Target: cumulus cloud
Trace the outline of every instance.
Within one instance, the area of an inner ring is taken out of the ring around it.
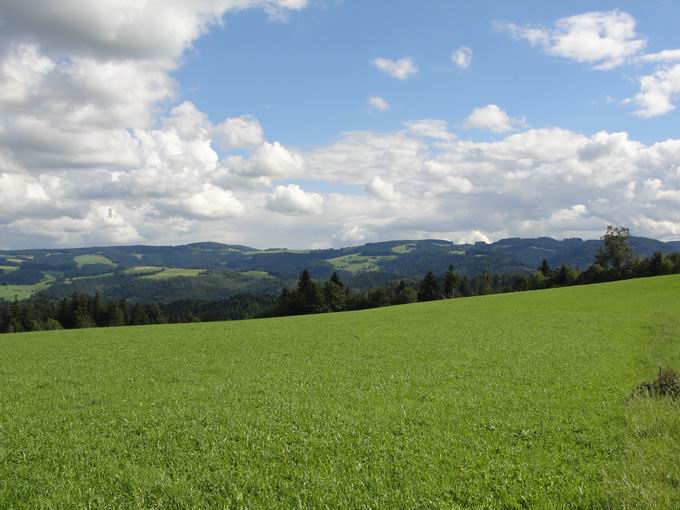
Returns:
[[[442,119],[413,119],[392,132],[356,131],[343,133],[328,144],[301,150],[267,138],[258,120],[246,114],[213,122],[191,102],[179,102],[173,74],[187,49],[229,10],[261,6],[273,16],[307,5],[303,0],[202,0],[195,2],[148,0],[117,0],[109,2],[10,0],[3,4],[0,40],[0,244],[1,248],[148,243],[171,243],[211,240],[270,246],[321,247],[399,238],[441,237],[459,241],[491,240],[510,235],[599,236],[608,223],[630,224],[638,234],[672,239],[680,233],[680,139],[648,145],[631,139],[626,133],[601,132],[589,135],[556,128],[519,131],[522,123],[493,104],[480,109],[469,126],[513,134],[482,142],[457,138]],[[641,65],[663,66],[670,74],[651,74],[658,81],[644,86],[637,104],[641,111],[661,111],[674,101],[673,54],[662,52]],[[412,59],[383,62],[383,71],[404,79],[417,72]],[[539,44],[557,45],[559,28],[538,30],[532,37]],[[612,50],[583,61],[596,66],[614,62],[626,52]],[[316,184],[322,192],[309,192],[294,184],[274,186],[283,179]],[[603,30],[600,38],[622,40],[613,33]],[[621,36],[630,43],[641,38]]]
[[[136,227],[122,215],[113,206],[91,205],[80,214],[56,215],[45,218],[36,219],[29,217],[23,217],[12,224],[19,232],[20,236],[29,236],[49,245],[66,246],[113,244],[129,244],[138,242],[142,240]]]
[[[368,105],[371,110],[382,112],[390,111],[390,104],[386,100],[381,97],[377,96],[371,96],[368,100]]]
[[[292,215],[318,215],[322,213],[323,205],[324,201],[322,196],[316,193],[310,193],[306,192],[298,185],[291,184],[286,186],[280,185],[275,188],[273,192],[267,197],[266,204],[266,208],[272,211],[283,214]]]
[[[461,233],[457,233],[457,235],[454,242],[461,244],[473,244],[478,242],[487,243],[493,242],[487,235],[477,230],[467,232]]]
[[[411,133],[426,138],[443,141],[450,141],[456,138],[449,130],[448,124],[446,121],[435,119],[423,119],[416,121],[406,122],[405,125]]]
[[[11,103],[23,103],[36,92],[46,76],[55,68],[55,62],[41,54],[35,44],[22,44],[10,48],[0,66],[0,102]]]
[[[625,100],[623,104],[632,104],[638,107],[632,114],[642,118],[649,118],[664,115],[675,109],[675,102],[680,94],[680,64],[673,64],[680,61],[680,49],[668,49],[653,53],[644,54],[643,51],[647,44],[647,39],[636,32],[636,19],[628,13],[614,10],[605,12],[592,12],[559,19],[552,28],[537,26],[521,26],[511,23],[497,23],[498,28],[510,34],[515,38],[527,40],[531,45],[540,46],[549,54],[592,65],[595,69],[610,70],[626,64],[647,65],[655,65],[656,70],[639,78],[640,92],[634,96]]]
[[[399,202],[401,199],[401,194],[395,190],[392,184],[383,180],[377,175],[365,188],[368,193],[375,197],[387,202]]]
[[[671,62],[680,61],[680,49],[674,49],[672,50],[664,50],[660,52],[656,53],[648,54],[640,56],[637,60],[637,62],[646,63],[666,63]]]
[[[210,184],[205,184],[201,192],[193,194],[174,203],[168,204],[168,209],[179,213],[190,218],[214,220],[215,219],[224,219],[242,216],[245,214],[245,208],[235,197],[231,191],[227,191]]]
[[[252,160],[252,174],[273,177],[294,177],[300,175],[304,167],[304,159],[298,154],[290,151],[278,142],[270,143],[265,142],[253,153]]]
[[[41,179],[26,175],[0,172],[0,224],[15,216],[27,216],[53,214],[59,212],[58,207],[51,203],[49,189]]]
[[[213,25],[220,23],[223,15],[229,11],[255,7],[267,8],[270,13],[303,9],[308,4],[307,0],[202,0],[188,3],[181,0],[115,0],[104,2],[97,2],[82,0],[62,0],[58,2],[45,2],[41,0],[5,0],[2,8],[3,30],[6,37],[27,37],[38,41],[45,46],[61,52],[104,59],[177,59],[189,45]]]
[[[363,244],[377,240],[379,236],[375,233],[357,225],[346,227],[333,234],[333,238],[335,246],[343,246]]]
[[[213,134],[221,146],[226,149],[239,148],[252,148],[262,144],[264,140],[263,130],[258,120],[251,116],[243,116],[227,119],[214,128]]]
[[[0,157],[8,169],[0,179],[0,232],[4,241],[30,238],[39,244],[72,244],[116,242],[127,239],[173,242],[215,238],[264,246],[281,245],[322,246],[400,238],[445,238],[457,241],[491,240],[513,235],[532,236],[539,235],[597,237],[608,223],[632,225],[634,233],[672,239],[674,228],[680,228],[680,139],[649,145],[633,140],[625,133],[600,132],[590,136],[558,128],[526,130],[491,142],[477,142],[456,138],[426,137],[413,125],[435,127],[431,120],[410,122],[397,132],[383,133],[369,131],[345,133],[333,143],[297,154],[305,164],[295,168],[301,179],[339,185],[341,189],[356,186],[358,193],[311,193],[294,184],[276,186],[272,191],[266,182],[254,187],[237,186],[233,192],[220,184],[222,165],[206,139],[184,140],[177,129],[141,132],[136,139],[143,149],[141,167],[127,171],[104,172],[80,171],[81,178],[67,171],[52,175],[30,176]],[[109,224],[105,213],[110,207],[117,216],[116,224]],[[314,225],[299,223],[308,215],[315,215]],[[243,159],[245,166],[253,165],[253,155]],[[96,235],[88,231],[89,227],[99,229]],[[242,177],[256,182],[259,177]]]
[[[467,129],[481,129],[491,131],[497,133],[504,133],[526,124],[523,119],[512,118],[501,108],[494,104],[490,104],[485,107],[475,108],[465,120],[463,125]]]
[[[186,49],[229,11],[255,7],[264,8],[273,16],[306,7],[306,0],[203,0],[196,2],[150,0],[98,2],[71,0],[47,3],[37,0],[8,0],[0,13],[0,170],[1,193],[5,203],[0,209],[1,234],[6,243],[57,244],[154,240],[188,231],[200,221],[239,218],[246,210],[228,185],[251,186],[267,184],[260,175],[290,174],[302,165],[300,157],[275,142],[266,142],[259,121],[248,115],[227,119],[215,125],[189,101],[174,106],[178,88],[171,74],[177,68]],[[227,150],[250,150],[239,169],[228,169],[229,153],[221,161],[212,144]]]
[[[380,57],[375,59],[371,62],[376,68],[388,74],[394,78],[401,80],[405,80],[418,73],[418,69],[414,61],[411,57],[407,57],[397,60],[393,60]]]
[[[467,47],[460,47],[452,53],[451,58],[452,63],[461,69],[465,69],[469,68],[472,62],[473,52],[471,48]]]
[[[645,76],[640,79],[640,92],[633,97],[624,101],[629,104],[635,104],[638,108],[634,113],[637,117],[647,118],[656,117],[669,113],[675,109],[674,101],[680,96],[680,64],[676,64],[668,67],[663,67],[652,74]]]
[[[501,29],[510,33],[513,37],[526,40],[533,45],[541,45],[548,54],[593,65],[597,69],[612,69],[621,65],[641,51],[646,45],[646,40],[636,33],[636,19],[626,12],[615,10],[604,12],[589,12],[556,20],[554,27],[521,26],[510,23],[498,25]]]

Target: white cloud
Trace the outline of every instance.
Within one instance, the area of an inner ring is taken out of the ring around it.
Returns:
[[[401,199],[401,193],[396,191],[391,183],[383,180],[377,175],[365,188],[367,192],[383,201],[390,202],[399,202]]]
[[[109,2],[9,0],[2,5],[3,30],[0,36],[0,244],[3,248],[134,243],[176,243],[209,239],[265,246],[323,246],[402,238],[444,237],[456,240],[490,240],[509,235],[598,236],[608,223],[632,224],[635,233],[657,237],[676,237],[680,231],[680,139],[645,146],[623,133],[600,132],[591,136],[557,128],[522,131],[493,141],[479,142],[455,137],[443,119],[412,120],[393,132],[354,131],[341,134],[329,144],[304,150],[266,139],[258,119],[245,115],[214,123],[190,101],[177,104],[177,85],[172,77],[186,49],[229,10],[258,6],[279,17],[283,9],[303,8],[306,1],[202,0],[195,2],[113,0]],[[661,111],[673,103],[673,74],[653,74],[658,82],[643,86],[640,110]],[[470,122],[476,126],[501,132],[520,128],[522,122],[490,104]],[[296,185],[272,186],[275,179],[298,179],[335,192],[311,193]],[[405,78],[414,74],[416,65],[410,60],[393,62],[384,70]],[[553,31],[541,29],[531,36],[538,43],[557,44]],[[597,66],[618,61],[614,50],[588,62]],[[671,53],[648,61],[672,69]],[[605,31],[606,39],[619,37]]]
[[[644,63],[666,63],[671,62],[680,61],[680,49],[675,49],[671,50],[664,50],[660,52],[656,53],[643,55],[637,58],[637,62]]]
[[[264,143],[264,136],[262,128],[258,120],[251,116],[240,116],[242,117],[230,118],[225,120],[214,129],[213,134],[222,147],[227,149],[234,148],[252,148]]]
[[[677,239],[680,234],[680,221],[657,220],[643,215],[635,217],[632,221],[634,226],[645,232],[654,232],[650,235],[655,235],[662,238]]]
[[[0,103],[21,103],[25,101],[38,90],[46,75],[54,69],[55,63],[50,59],[41,54],[35,44],[24,44],[11,47],[0,66]]]
[[[9,242],[42,245],[105,244],[133,238],[137,242],[171,243],[209,239],[265,246],[287,245],[314,247],[390,239],[440,237],[455,240],[490,240],[508,236],[598,237],[608,223],[629,224],[636,234],[672,238],[673,225],[680,225],[680,139],[649,145],[632,140],[626,133],[599,133],[589,136],[561,129],[528,130],[490,142],[424,137],[408,125],[394,133],[361,132],[346,133],[331,144],[298,154],[307,163],[295,169],[300,179],[357,188],[357,192],[310,193],[293,184],[272,188],[258,177],[246,176],[233,180],[231,191],[221,180],[222,164],[198,128],[195,139],[184,139],[175,126],[166,130],[136,132],[141,154],[140,166],[129,170],[61,172],[32,176],[3,156],[0,161],[4,168],[0,183],[0,234],[5,248]],[[108,224],[100,211],[115,210],[117,226]],[[316,215],[312,226],[303,218]],[[246,166],[252,165],[252,158],[243,158]]]
[[[406,122],[405,125],[410,132],[420,137],[443,141],[450,141],[455,139],[455,135],[450,132],[446,121],[435,119],[423,119],[418,121]]]
[[[32,218],[21,218],[14,223],[14,227],[20,232],[20,236],[29,236],[41,242],[55,246],[74,246],[110,244],[131,244],[143,240],[136,228],[122,215],[117,212],[116,208],[110,206],[94,205],[85,210],[81,215],[55,215],[37,220]]]
[[[528,40],[532,45],[541,45],[547,53],[576,61],[593,65],[596,69],[609,70],[627,64],[647,65],[652,64],[656,67],[652,73],[643,75],[640,79],[640,92],[634,96],[623,101],[624,104],[634,104],[638,107],[632,114],[642,118],[649,118],[664,115],[675,109],[675,101],[680,95],[680,62],[680,49],[668,49],[654,53],[642,54],[648,40],[636,33],[636,21],[634,17],[624,12],[615,10],[606,12],[592,12],[557,20],[554,28],[534,27],[523,27],[512,23],[498,24],[499,28],[509,33],[515,38]]]
[[[278,142],[270,143],[266,142],[254,151],[252,158],[252,174],[274,177],[294,177],[300,175],[305,165],[304,159],[298,154],[290,151]]]
[[[456,236],[455,241],[458,244],[473,244],[477,242],[488,243],[493,241],[484,233],[478,230],[466,232],[464,233],[460,233]]]
[[[567,221],[571,221],[582,217],[588,213],[588,210],[586,206],[582,204],[578,204],[569,208],[561,209],[553,213],[550,218],[553,221],[560,222]]]
[[[379,236],[374,232],[372,232],[360,226],[355,225],[355,226],[346,227],[332,235],[333,237],[334,245],[339,246],[347,246],[363,244],[377,240]]]
[[[15,217],[53,214],[60,209],[55,204],[51,203],[51,198],[42,179],[27,175],[0,172],[0,224],[4,223],[10,218]]]
[[[381,112],[385,112],[390,110],[390,104],[386,100],[381,97],[377,96],[371,96],[368,100],[368,105],[370,109]]]
[[[205,184],[202,191],[181,200],[175,204],[175,211],[190,218],[207,219],[223,219],[243,216],[245,213],[245,208],[235,197],[231,191],[227,191],[210,184]]]
[[[633,97],[624,101],[629,104],[634,104],[639,107],[634,113],[637,117],[647,118],[656,117],[669,113],[675,109],[674,101],[680,96],[680,63],[669,67],[663,67],[652,74],[645,76],[640,79],[640,92]]]
[[[256,175],[242,177],[238,185],[259,182],[259,173],[289,172],[301,159],[277,143],[267,144],[257,119],[247,116],[228,119],[215,127],[190,101],[174,106],[177,86],[171,74],[181,64],[184,51],[228,11],[256,7],[266,8],[272,16],[306,7],[306,0],[202,0],[189,3],[177,0],[113,0],[109,2],[74,0],[46,3],[39,0],[7,0],[0,13],[0,170],[3,194],[14,206],[0,206],[0,223],[5,243],[45,243],[62,245],[159,239],[189,232],[200,221],[241,217],[245,210],[233,191],[222,187],[224,166],[211,144],[214,139],[224,150],[239,149],[253,150],[245,166]]]
[[[604,12],[591,12],[559,19],[553,28],[535,27],[524,27],[513,24],[501,24],[500,28],[509,32],[513,37],[526,40],[533,45],[541,45],[549,54],[593,65],[597,69],[611,69],[619,66],[638,54],[646,45],[646,40],[636,33],[636,20],[630,14],[616,10]]]
[[[418,73],[418,69],[414,61],[411,57],[406,57],[398,60],[393,60],[385,58],[377,58],[372,61],[372,64],[378,69],[388,74],[394,78],[401,80],[405,80]]]
[[[445,182],[447,190],[460,193],[471,193],[474,189],[474,187],[470,180],[466,178],[453,175],[449,175],[445,177]]]
[[[472,62],[473,52],[471,48],[467,47],[460,47],[452,53],[451,60],[454,65],[461,69],[465,69],[469,68]]]
[[[291,215],[318,215],[322,213],[324,200],[322,196],[316,193],[310,193],[306,192],[298,185],[291,184],[286,186],[280,185],[275,188],[273,192],[267,197],[266,208],[274,212]]]
[[[92,57],[103,60],[114,59],[130,59],[175,60],[195,40],[212,26],[221,22],[222,16],[229,11],[258,7],[266,8],[272,13],[284,10],[299,10],[307,6],[307,0],[199,0],[192,2],[181,0],[111,0],[104,2],[85,0],[61,0],[57,2],[45,2],[41,0],[4,0],[2,14],[5,37],[27,37],[38,40],[40,44],[66,54]]]
[[[474,109],[464,122],[464,127],[468,129],[481,129],[491,131],[497,133],[504,133],[512,130],[516,127],[525,125],[525,120],[512,118],[499,106],[492,104],[486,106]]]

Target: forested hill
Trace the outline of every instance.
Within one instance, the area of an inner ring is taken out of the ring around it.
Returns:
[[[245,293],[272,294],[293,282],[302,269],[307,268],[315,278],[328,278],[335,270],[345,282],[356,288],[368,288],[399,279],[420,278],[428,269],[441,274],[451,265],[461,275],[473,275],[483,273],[526,273],[536,269],[544,258],[553,266],[563,263],[575,267],[584,268],[591,264],[601,242],[596,240],[538,238],[534,239],[511,238],[495,242],[458,245],[445,240],[391,241],[337,249],[317,250],[257,249],[246,246],[215,243],[201,243],[179,246],[136,246],[0,251],[0,299],[26,298],[38,291],[45,291],[54,296],[63,296],[73,292],[100,293],[112,299],[128,299],[144,302],[167,302],[179,299],[218,299]],[[665,242],[633,236],[630,244],[637,256],[646,257],[657,251],[664,253],[680,251],[680,242]]]

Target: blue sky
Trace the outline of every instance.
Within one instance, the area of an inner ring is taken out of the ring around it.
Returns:
[[[339,132],[361,129],[384,130],[397,129],[404,119],[443,118],[455,129],[474,107],[491,103],[502,105],[511,115],[524,115],[531,127],[557,126],[588,133],[604,130],[629,132],[635,139],[648,143],[677,136],[680,115],[676,112],[656,119],[639,119],[630,114],[634,107],[621,105],[620,101],[636,93],[637,66],[615,71],[599,71],[571,61],[544,54],[524,42],[514,40],[493,27],[495,22],[509,21],[521,24],[550,24],[556,19],[594,10],[624,9],[638,20],[638,31],[649,39],[648,50],[657,51],[678,46],[677,23],[680,18],[680,4],[668,1],[632,2],[589,2],[501,1],[453,2],[444,0],[372,2],[346,0],[313,7],[290,16],[287,22],[272,22],[263,11],[246,11],[226,15],[223,28],[216,28],[196,42],[176,75],[182,86],[182,94],[215,119],[248,113],[256,115],[269,134],[285,143],[306,148],[331,141]],[[393,59],[412,56],[421,72],[407,81],[395,80],[369,65],[371,60],[382,55]],[[451,52],[462,45],[474,49],[472,67],[461,71],[450,64]],[[392,104],[392,111],[379,115],[366,109],[366,96],[381,95]]]
[[[599,237],[609,224],[629,226],[634,234],[667,240],[680,238],[680,37],[680,3],[668,1],[594,1],[294,0],[5,0],[0,9],[0,249],[91,245],[166,244],[213,241],[264,247],[320,248],[394,239],[442,238],[458,242],[494,241],[508,236]]]

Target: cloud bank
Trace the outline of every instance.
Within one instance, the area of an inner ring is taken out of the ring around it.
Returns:
[[[246,114],[213,122],[191,102],[182,101],[172,74],[187,49],[230,11],[258,7],[277,19],[306,6],[304,0],[198,0],[194,2],[138,0],[40,2],[33,0],[4,2],[0,40],[0,248],[146,243],[160,244],[210,240],[259,246],[321,247],[399,238],[446,238],[456,241],[490,240],[511,235],[599,236],[608,223],[627,224],[638,234],[674,239],[680,235],[680,139],[645,145],[622,133],[602,132],[590,135],[557,128],[527,129],[497,105],[487,105],[454,122],[497,133],[492,141],[476,141],[455,136],[445,118],[414,119],[391,131],[349,131],[322,146],[300,149],[270,139],[257,118]],[[530,36],[537,44],[594,66],[617,67],[622,59],[637,58],[642,41],[627,18],[618,13],[610,30],[608,21],[579,19]],[[651,115],[671,109],[677,92],[674,53],[662,53],[649,60],[660,67],[632,101]],[[417,73],[414,61],[378,59],[374,65],[399,80]],[[597,34],[596,42],[612,46],[607,50],[574,49],[567,34],[576,28]]]

